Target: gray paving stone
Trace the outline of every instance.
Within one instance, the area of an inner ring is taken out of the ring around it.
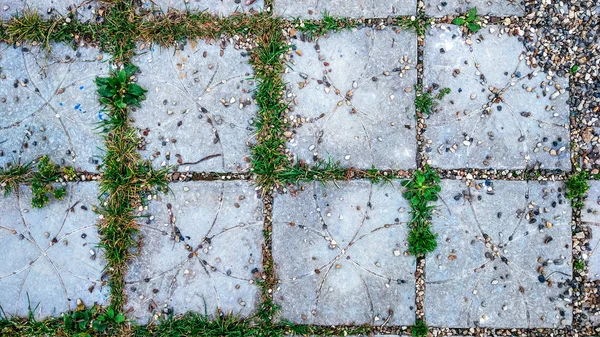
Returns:
[[[146,158],[151,159],[154,166],[177,165],[199,171],[233,172],[247,170],[249,165],[249,149],[247,145],[251,140],[254,129],[252,125],[257,109],[252,97],[254,88],[253,81],[248,79],[253,76],[251,67],[248,63],[247,54],[228,45],[224,48],[216,44],[208,44],[203,41],[196,43],[188,43],[183,50],[167,49],[153,49],[135,58],[135,64],[140,66],[139,84],[148,90],[147,99],[142,104],[142,108],[133,113],[134,125],[139,129],[144,140],[142,154]]]
[[[600,181],[588,181],[590,188],[587,195],[581,217],[582,222],[586,223],[590,226],[592,233],[592,238],[589,245],[591,251],[587,253],[588,271],[588,277],[592,280],[600,280],[600,254],[600,205]]]
[[[333,0],[324,1],[320,0],[275,0],[274,5],[274,10],[277,15],[310,19],[321,19],[325,13],[333,16],[359,18],[361,17],[372,18],[384,18],[389,16],[408,15],[415,14],[416,8],[416,0],[359,0],[355,1]]]
[[[109,288],[100,278],[106,263],[103,257],[103,252],[97,248],[99,239],[96,225],[100,217],[93,211],[93,205],[97,204],[98,185],[92,182],[67,185],[67,196],[61,201],[53,200],[42,209],[31,208],[31,193],[29,187],[23,187],[18,195],[14,194],[0,200],[0,254],[3,258],[0,268],[0,305],[7,315],[28,316],[28,298],[37,318],[52,316],[58,316],[63,312],[76,309],[78,298],[87,306],[97,303],[101,305],[108,305]]]
[[[425,10],[427,15],[439,17],[446,15],[467,13],[470,8],[476,7],[478,15],[503,16],[521,16],[525,15],[525,8],[523,0],[425,0]]]
[[[290,55],[290,69],[284,79],[288,83],[286,96],[290,103],[289,117],[294,123],[293,138],[287,145],[296,158],[315,165],[315,158],[340,160],[342,165],[368,169],[374,165],[380,169],[410,169],[416,166],[416,152],[414,100],[415,95],[413,87],[416,83],[416,35],[404,30],[398,33],[391,29],[377,30],[366,28],[334,34],[326,38],[320,38],[314,43],[295,41],[296,51]]]
[[[134,309],[129,316],[141,323],[169,310],[177,314],[189,311],[212,315],[219,309],[226,313],[238,314],[245,317],[253,313],[259,303],[259,289],[254,283],[254,273],[262,270],[262,253],[263,233],[262,202],[256,195],[255,189],[246,182],[192,182],[171,184],[172,192],[151,202],[148,210],[143,212],[148,218],[139,225],[142,243],[141,254],[133,260],[126,278],[129,305]]]
[[[56,164],[69,165],[90,171],[95,171],[103,155],[103,141],[96,128],[103,115],[96,93],[95,77],[108,75],[108,64],[98,58],[109,59],[93,48],[80,48],[76,51],[65,45],[53,45],[50,54],[37,47],[27,47],[17,48],[0,43],[0,108],[3,112],[0,117],[0,167],[16,161],[23,163],[31,161],[42,155],[48,155]]]
[[[160,10],[166,13],[169,9],[173,9],[181,11],[187,10],[194,11],[207,11],[211,13],[227,16],[236,12],[263,11],[264,5],[264,0],[150,0],[152,1],[144,0],[142,3],[142,8],[147,9]]]
[[[440,110],[428,118],[425,136],[429,143],[426,150],[433,166],[446,169],[466,167],[473,168],[518,169],[539,167],[549,169],[570,170],[569,135],[568,80],[530,68],[524,55],[525,51],[518,37],[497,34],[503,27],[495,26],[486,28],[469,40],[462,36],[458,27],[453,25],[443,25],[429,30],[426,38],[424,62],[424,82],[426,86],[438,85],[442,88],[448,87],[453,91],[440,102]]]
[[[563,283],[571,278],[571,232],[569,224],[571,217],[570,202],[562,195],[564,188],[563,183],[553,182],[542,184],[537,182],[509,181],[478,181],[476,187],[468,187],[461,181],[442,180],[442,190],[435,215],[432,220],[432,230],[438,234],[438,248],[426,258],[425,319],[429,325],[450,327],[537,328],[569,325],[572,319],[572,309],[564,298],[569,299],[568,288]],[[545,278],[552,281],[551,285],[547,282],[540,282],[538,268],[543,267]]]
[[[21,15],[27,11],[31,12],[35,11],[43,18],[66,16],[71,13],[75,18],[84,22],[96,20],[97,14],[97,10],[101,5],[99,1],[91,0],[0,0],[0,19],[6,20],[17,15]]]
[[[591,252],[588,253],[588,279],[596,281],[600,280],[600,247],[600,224],[595,224],[591,226],[592,234],[592,238],[590,242]]]
[[[415,262],[414,257],[404,256],[407,249],[407,222],[409,218],[408,205],[398,188],[390,185],[373,185],[366,181],[338,182],[339,188],[329,184],[326,188],[318,182],[305,186],[305,190],[294,195],[288,194],[275,196],[273,208],[273,239],[272,250],[276,273],[279,283],[274,292],[274,299],[282,308],[282,318],[301,324],[337,325],[342,324],[372,324],[409,325],[414,323],[414,310]]]

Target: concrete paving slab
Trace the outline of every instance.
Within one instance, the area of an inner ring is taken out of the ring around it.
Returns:
[[[291,105],[288,116],[294,126],[292,139],[288,143],[288,147],[297,159],[313,165],[320,160],[329,158],[341,161],[342,166],[369,169],[374,166],[380,169],[408,169],[416,167],[416,141],[414,101],[415,95],[413,88],[416,83],[416,34],[406,31],[396,32],[392,29],[376,30],[365,28],[352,31],[347,31],[320,38],[315,42],[293,41],[296,49],[290,56],[290,69],[284,78],[287,83],[286,96]]]
[[[442,180],[442,190],[435,215],[432,220],[432,231],[438,234],[438,248],[426,258],[425,314],[428,325],[445,327],[538,328],[558,327],[572,324],[572,310],[570,303],[569,287],[565,284],[572,276],[570,219],[571,213],[570,202],[564,198],[564,186],[562,182],[550,182],[546,183],[515,181],[477,181],[475,186],[469,188],[461,181]]]
[[[262,254],[263,230],[262,202],[256,195],[255,189],[246,182],[190,182],[171,184],[172,192],[151,202],[147,211],[141,213],[147,218],[140,223],[141,252],[131,263],[126,279],[129,304],[134,310],[128,316],[141,324],[170,313],[179,314],[190,311],[213,316],[218,310],[246,317],[254,312],[260,300],[260,291],[254,282],[255,277],[259,277],[262,270]]]
[[[439,17],[447,15],[453,15],[466,13],[473,7],[477,8],[478,15],[501,16],[521,16],[525,15],[525,8],[524,1],[518,0],[425,0],[425,11],[427,15],[432,16]]]
[[[433,166],[446,169],[465,168],[515,169],[536,168],[570,170],[569,135],[568,80],[527,66],[524,47],[518,37],[498,34],[504,29],[500,26],[490,26],[470,38],[462,36],[459,26],[443,25],[429,30],[426,38],[424,64],[424,84],[429,87],[450,88],[451,92],[442,99],[437,112],[432,113],[427,120],[427,129],[424,135],[428,143],[427,154]]]
[[[93,22],[101,18],[97,14],[97,9],[102,6],[100,1],[90,0],[0,0],[0,19],[7,20],[18,15],[21,16],[25,13],[30,12],[37,12],[43,18],[53,18],[70,15],[74,18],[86,22],[91,21]]]
[[[274,5],[274,11],[277,15],[307,19],[320,19],[326,14],[339,17],[363,18],[385,18],[390,16],[409,15],[414,15],[416,12],[416,0],[359,0],[355,1],[333,0],[324,1],[316,0],[275,0]]]
[[[102,275],[106,263],[102,250],[97,248],[99,241],[97,224],[99,217],[94,210],[98,195],[98,185],[93,182],[66,185],[67,195],[62,201],[53,199],[48,205],[41,209],[31,208],[31,189],[23,185],[19,193],[0,199],[0,254],[3,258],[3,262],[0,266],[0,305],[7,315],[27,316],[29,306],[33,311],[36,318],[59,316],[63,312],[76,309],[78,299],[88,306],[96,303],[104,306],[108,305],[109,290]]]
[[[262,11],[264,7],[264,0],[151,0],[153,1],[143,0],[141,7],[144,9],[159,10],[166,13],[170,9],[181,11],[189,10],[192,11],[204,11],[225,16],[238,12],[243,12]]]
[[[0,116],[0,167],[16,162],[26,163],[46,154],[57,164],[68,165],[95,173],[103,155],[103,141],[96,128],[101,120],[105,118],[96,93],[95,76],[108,76],[109,67],[106,61],[107,57],[94,48],[80,48],[75,50],[65,45],[53,44],[51,53],[36,47],[14,47],[1,43],[0,48],[0,108],[3,112]]]
[[[591,227],[592,238],[589,245],[591,251],[587,252],[588,270],[588,276],[590,280],[600,280],[600,233],[600,181],[588,181],[590,188],[587,194],[584,206],[581,213],[581,221]]]
[[[182,49],[151,49],[134,58],[134,63],[140,67],[138,84],[149,90],[141,108],[132,113],[135,127],[139,129],[143,141],[141,153],[144,158],[152,160],[153,166],[158,168],[173,164],[196,171],[233,172],[246,171],[249,165],[249,150],[248,145],[255,129],[253,123],[258,108],[253,101],[254,82],[250,79],[253,75],[251,67],[248,62],[248,53],[223,44],[209,44],[202,41],[189,43]]]
[[[410,217],[407,203],[397,186],[387,185],[374,185],[366,181],[338,183],[339,189],[330,184],[325,187],[319,183],[308,184],[296,195],[288,194],[275,196],[273,210],[273,256],[276,274],[279,281],[274,293],[274,299],[282,308],[281,318],[300,324],[336,325],[341,324],[371,324],[410,325],[414,323],[415,279],[415,259],[405,254],[407,250],[407,222]]]

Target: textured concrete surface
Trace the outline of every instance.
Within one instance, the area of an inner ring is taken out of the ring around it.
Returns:
[[[427,129],[424,135],[428,143],[427,154],[433,166],[446,169],[459,168],[484,168],[507,169],[537,168],[570,170],[569,147],[569,137],[568,80],[551,74],[546,74],[528,66],[524,48],[518,37],[499,34],[503,28],[499,26],[490,26],[470,38],[462,37],[458,26],[444,25],[429,30],[426,36],[424,64],[424,84],[429,87],[451,88],[451,93],[443,98],[437,111],[427,119]]]
[[[166,196],[160,196],[141,214],[146,220],[140,220],[140,238],[141,250],[131,264],[126,279],[129,304],[134,310],[128,314],[140,324],[170,313],[180,314],[189,311],[214,315],[217,309],[246,317],[254,312],[259,302],[259,289],[253,281],[262,270],[262,253],[261,248],[263,237],[262,201],[257,197],[254,188],[245,182],[190,182],[171,184],[172,193]]]
[[[247,145],[251,140],[254,129],[252,125],[258,108],[253,101],[254,84],[249,78],[253,76],[251,67],[248,62],[248,53],[234,48],[226,44],[210,44],[203,41],[189,43],[182,49],[160,49],[142,50],[133,62],[140,67],[139,84],[149,91],[142,107],[131,115],[135,119],[134,126],[139,128],[142,139],[142,157],[152,160],[153,165],[157,168],[169,165],[175,165],[197,171],[234,172],[247,170],[249,165],[249,149]]]
[[[262,11],[264,7],[264,0],[151,0],[153,1],[144,0],[141,5],[143,9],[159,10],[166,13],[169,9],[171,9],[182,11],[184,10],[197,11],[204,11],[225,16],[238,12]]]
[[[520,0],[425,0],[425,11],[427,15],[439,17],[444,15],[461,14],[468,12],[473,7],[477,8],[478,15],[503,16],[523,16],[525,13],[524,1]]]
[[[43,155],[48,155],[56,163],[95,172],[103,154],[103,142],[96,129],[103,116],[96,92],[95,77],[109,74],[109,66],[104,60],[109,58],[94,48],[80,48],[75,50],[65,45],[53,44],[51,53],[36,47],[14,47],[1,43],[0,48],[0,136],[0,167],[16,162],[27,163]]]
[[[97,10],[101,5],[100,1],[90,0],[0,0],[0,19],[7,20],[11,17],[29,12],[36,12],[44,18],[59,17],[64,17],[69,16],[85,22],[90,21],[94,22],[97,18]]]
[[[571,229],[569,223],[571,216],[570,202],[564,198],[564,185],[558,182],[543,184],[537,182],[507,181],[478,181],[474,187],[467,187],[463,182],[443,180],[437,211],[432,220],[432,230],[438,234],[438,248],[427,257],[425,304],[426,321],[429,325],[450,327],[535,328],[571,325],[572,310],[569,305],[568,287],[564,283],[571,279]]]
[[[592,234],[592,239],[589,245],[591,251],[587,252],[588,272],[588,277],[592,280],[600,280],[600,247],[599,249],[600,241],[600,181],[588,181],[590,188],[587,194],[581,217],[582,222],[590,226]]]
[[[390,16],[408,15],[415,14],[416,8],[416,0],[358,0],[354,1],[334,0],[322,1],[324,0],[274,0],[274,10],[277,15],[310,19],[321,19],[326,14],[333,16],[358,18],[363,17],[374,18],[384,18]]]
[[[352,31],[345,31],[326,38],[320,38],[314,43],[294,41],[295,49],[289,56],[290,68],[284,78],[287,83],[286,97],[290,104],[289,118],[293,124],[293,135],[287,146],[296,159],[313,165],[320,159],[340,160],[342,165],[368,169],[374,165],[380,169],[407,169],[416,167],[415,115],[414,104],[415,94],[413,88],[416,83],[416,35],[408,31],[396,32],[390,29],[376,31],[369,28]]]
[[[275,270],[279,283],[274,293],[274,301],[282,306],[282,318],[300,324],[335,325],[340,324],[374,324],[409,325],[414,323],[414,301],[415,269],[414,258],[405,256],[407,229],[406,223],[410,217],[407,203],[396,186],[386,185],[373,185],[366,181],[354,181],[325,187],[319,183],[310,184],[296,194],[276,195],[273,208],[273,255]]]
[[[30,306],[36,317],[59,316],[63,312],[75,309],[79,299],[87,306],[97,303],[104,306],[108,304],[109,289],[102,275],[106,263],[101,250],[97,248],[99,241],[97,225],[100,216],[93,211],[97,201],[98,187],[96,183],[67,184],[67,195],[62,201],[54,200],[42,209],[31,208],[31,188],[23,186],[20,192],[0,199],[0,251],[3,261],[0,265],[0,306],[7,315],[27,316]]]

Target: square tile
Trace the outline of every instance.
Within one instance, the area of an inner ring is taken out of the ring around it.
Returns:
[[[70,46],[55,44],[49,53],[37,47],[14,47],[0,42],[0,108],[3,112],[0,117],[0,167],[16,162],[27,163],[47,154],[58,165],[68,165],[95,173],[103,155],[103,140],[96,129],[103,116],[96,92],[95,76],[108,76],[109,66],[105,61],[107,57],[94,48],[80,48],[74,51]]]
[[[225,16],[238,12],[245,12],[262,11],[264,7],[264,0],[150,0],[152,1],[144,0],[141,5],[143,9],[159,10],[166,13],[170,9],[181,11],[204,11]]]
[[[587,252],[588,272],[588,278],[591,280],[596,281],[600,280],[600,258],[598,258],[600,251],[600,181],[588,181],[590,188],[587,194],[584,206],[581,213],[581,221],[590,226],[592,237],[589,244],[590,251]]]
[[[520,0],[425,0],[425,11],[427,15],[432,16],[439,17],[447,15],[453,15],[466,13],[473,7],[477,8],[477,15],[502,16],[521,16],[525,15],[525,6],[524,1]]]
[[[147,219],[140,222],[141,249],[130,265],[130,270],[126,276],[128,303],[133,309],[129,317],[142,324],[170,313],[179,314],[192,311],[213,316],[219,308],[222,312],[247,317],[254,312],[260,300],[260,290],[253,281],[262,270],[263,219],[262,202],[256,195],[255,189],[246,182],[188,182],[170,184],[171,192],[150,203],[148,211],[141,212]]]
[[[564,198],[564,184],[560,182],[550,182],[546,183],[517,181],[476,181],[474,186],[468,187],[463,182],[454,180],[443,180],[441,184],[442,190],[432,222],[432,231],[438,234],[438,248],[426,258],[425,320],[429,325],[449,327],[530,328],[546,328],[570,325],[572,320],[572,309],[568,283],[572,276],[571,239],[571,211],[570,202]]]
[[[354,1],[336,0],[329,0],[325,1],[319,0],[274,0],[274,11],[276,15],[292,17],[297,17],[305,19],[320,19],[326,14],[334,16],[343,17],[359,18],[363,17],[368,18],[383,18],[404,15],[414,15],[416,11],[416,0],[358,0]]]
[[[249,166],[249,144],[255,129],[253,125],[255,116],[258,109],[253,100],[252,68],[248,62],[249,53],[242,50],[237,50],[224,42],[220,44],[211,44],[202,41],[189,43],[182,49],[151,49],[134,58],[134,64],[139,65],[138,84],[149,91],[141,108],[131,114],[135,121],[133,125],[140,130],[142,141],[141,152],[143,157],[152,161],[154,167],[158,168],[170,165],[176,165],[189,168],[194,171],[232,172],[246,171]]]
[[[374,185],[366,181],[339,183],[339,189],[332,185],[325,187],[317,182],[308,185],[296,195],[277,195],[274,200],[273,211],[273,237],[272,250],[278,284],[274,292],[274,301],[282,307],[281,317],[298,324],[310,324],[325,325],[369,324],[380,325],[384,322],[391,325],[410,325],[414,323],[415,311],[415,258],[407,255],[407,222],[410,217],[408,204],[397,187],[390,185]]]
[[[4,262],[0,265],[0,305],[7,315],[27,316],[29,303],[34,310],[35,318],[41,318],[51,316],[57,317],[62,313],[76,308],[79,299],[88,307],[95,303],[105,306],[109,304],[109,289],[102,275],[106,264],[102,250],[96,248],[100,241],[97,225],[100,217],[92,209],[98,201],[98,185],[93,182],[66,185],[67,194],[63,200],[53,200],[42,209],[31,208],[31,189],[27,186],[22,186],[19,193],[0,198],[0,252]]]
[[[426,121],[427,127],[424,135],[428,143],[426,151],[432,166],[446,169],[465,168],[512,169],[534,168],[570,170],[569,135],[568,80],[528,66],[524,47],[518,36],[499,35],[504,28],[500,26],[489,26],[470,38],[464,37],[457,25],[443,25],[429,30],[426,36],[424,55],[424,84],[428,87],[450,88],[451,92],[443,98],[436,112],[432,113]]]
[[[315,42],[293,41],[296,50],[289,54],[290,68],[284,78],[287,83],[286,96],[291,105],[287,116],[293,127],[293,134],[287,145],[295,159],[314,165],[318,160],[330,158],[341,161],[342,166],[370,169],[373,165],[379,169],[408,169],[416,167],[416,139],[414,101],[415,93],[413,88],[416,83],[416,34],[404,30],[397,32],[391,29],[377,30],[365,28],[333,34],[328,37],[320,37]]]

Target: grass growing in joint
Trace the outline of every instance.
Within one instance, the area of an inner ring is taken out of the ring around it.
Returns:
[[[398,26],[404,29],[412,30],[417,33],[417,35],[423,36],[426,32],[426,31],[434,20],[433,18],[428,18],[423,14],[416,17],[413,16],[409,17],[400,17],[397,22]]]
[[[374,184],[388,182],[392,179],[378,170],[374,166],[370,169],[364,170],[352,168],[344,168],[340,166],[339,161],[333,161],[330,157],[326,160],[321,160],[311,167],[303,163],[299,163],[279,173],[277,179],[283,184],[298,185],[296,184],[317,181],[323,182],[330,181],[334,181],[349,180],[353,178],[369,179]]]
[[[66,195],[66,189],[62,187],[56,187],[52,185],[58,182],[63,177],[71,178],[76,173],[72,167],[60,168],[50,160],[48,156],[43,156],[38,159],[34,170],[34,162],[22,165],[18,164],[12,165],[0,170],[0,187],[4,189],[4,195],[5,197],[18,190],[20,184],[30,184],[32,191],[32,207],[37,208],[41,208],[48,204],[51,196],[58,200],[62,200]]]
[[[415,337],[423,337],[427,336],[428,330],[428,328],[425,322],[421,320],[417,320],[411,330],[412,330],[412,336]]]
[[[565,197],[572,200],[572,207],[576,208],[580,208],[584,206],[584,201],[585,193],[589,190],[590,186],[588,185],[587,181],[590,177],[588,172],[584,171],[579,171],[570,176],[566,182],[566,190]]]
[[[0,170],[0,186],[4,191],[4,195],[5,197],[18,190],[19,185],[31,182],[32,172],[32,164],[18,165],[19,164],[6,167]]]
[[[432,113],[434,108],[438,106],[440,101],[448,94],[451,92],[451,88],[445,88],[439,89],[438,93],[434,95],[432,89],[425,91],[420,87],[415,87],[417,94],[415,101],[416,110],[421,114],[428,115]]]
[[[425,254],[433,251],[437,247],[436,234],[432,233],[430,226],[430,220],[434,206],[428,204],[438,200],[438,193],[442,190],[439,185],[440,179],[437,173],[427,166],[424,170],[416,171],[412,179],[402,181],[402,185],[405,189],[403,196],[408,200],[411,207],[411,219],[409,222],[410,231],[408,239],[409,247],[409,252],[413,255]]]
[[[42,19],[36,10],[25,10],[21,13],[13,17],[7,22],[2,24],[0,31],[0,38],[12,44],[19,42],[31,42],[39,44],[48,49],[50,42],[58,42],[69,43],[76,40],[95,41],[100,39],[101,25],[93,23],[83,23],[68,16],[51,19]]]
[[[345,29],[350,29],[358,27],[358,21],[348,18],[340,18],[334,17],[325,12],[321,20],[303,20],[296,18],[293,22],[294,27],[301,32],[307,39],[312,40],[329,32],[338,32]]]
[[[102,199],[104,218],[100,225],[101,243],[108,263],[109,281],[111,292],[111,306],[117,318],[124,304],[124,279],[131,248],[137,245],[133,236],[137,230],[133,214],[135,206],[140,204],[141,194],[155,188],[167,190],[166,176],[168,168],[156,171],[152,168],[150,163],[142,160],[137,150],[139,142],[137,131],[128,124],[128,111],[131,106],[139,106],[144,97],[146,90],[131,81],[138,68],[130,64],[117,71],[113,71],[109,78],[96,78],[97,91],[109,117],[101,124],[100,128],[104,135],[106,152],[101,169],[103,176],[100,186],[100,193],[104,196]],[[112,319],[108,323],[119,323],[120,319]]]
[[[266,27],[260,39],[259,46],[255,49],[250,61],[254,69],[257,86],[255,98],[259,107],[257,118],[255,125],[257,129],[257,144],[251,149],[252,155],[251,165],[258,184],[266,190],[279,183],[277,175],[289,165],[287,158],[283,152],[285,144],[284,130],[287,126],[282,117],[288,105],[282,102],[282,96],[285,88],[281,76],[285,66],[282,56],[290,48],[282,37],[278,21],[273,21],[270,27]]]

